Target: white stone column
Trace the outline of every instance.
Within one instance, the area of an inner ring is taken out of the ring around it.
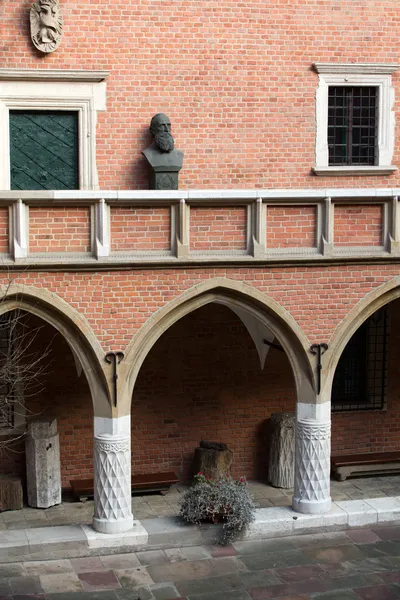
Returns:
[[[133,517],[131,507],[131,457],[130,434],[130,415],[122,417],[111,418],[94,417],[94,510],[93,527],[97,532],[113,534],[127,531],[133,527]]]
[[[301,513],[316,514],[328,512],[331,508],[330,485],[330,468],[331,434],[330,401],[323,404],[297,404],[297,411],[295,468],[295,485],[292,506],[294,510]]]

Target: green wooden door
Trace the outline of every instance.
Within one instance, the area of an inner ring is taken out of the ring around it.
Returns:
[[[10,111],[10,153],[11,189],[30,190],[56,190],[79,189],[78,148],[78,113],[74,111],[16,111]]]

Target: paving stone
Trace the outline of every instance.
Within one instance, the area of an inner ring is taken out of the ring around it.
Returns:
[[[38,594],[43,593],[43,589],[41,586],[40,581],[38,577],[19,577],[15,578],[10,578],[10,583],[13,594]]]
[[[170,560],[163,550],[155,550],[153,551],[149,551],[137,552],[136,555],[140,562],[144,566],[149,566],[167,563],[171,562]]]
[[[236,549],[235,549],[233,545],[228,545],[224,546],[214,546],[208,547],[210,554],[213,558],[216,558],[230,556],[236,556],[238,553]]]
[[[109,570],[100,572],[100,571],[80,573],[78,575],[80,581],[82,585],[84,591],[97,591],[115,589],[120,587],[120,584],[118,580],[113,571]]]
[[[287,539],[283,538],[273,539],[257,540],[234,542],[233,545],[239,555],[249,554],[268,553],[279,551],[294,550],[293,538]]]
[[[240,559],[247,569],[251,571],[281,568],[288,567],[294,567],[309,564],[316,562],[313,558],[298,550],[287,550],[289,551],[261,554],[252,554],[241,556]]]
[[[326,589],[324,582],[315,578],[304,581],[273,586],[266,586],[250,589],[249,592],[252,598],[256,600],[275,598],[298,594],[308,594],[325,591]]]
[[[130,569],[141,566],[136,554],[132,553],[126,554],[118,554],[100,557],[102,564],[108,569]]]
[[[279,569],[274,570],[274,574],[283,582],[293,582],[300,581],[311,578],[315,578],[325,573],[322,567],[318,565],[307,565],[303,566],[295,567],[291,568]]]
[[[7,597],[11,595],[12,593],[11,585],[9,580],[1,580],[0,578],[0,597]]]
[[[44,600],[44,596],[41,594],[31,594],[27,595],[23,594],[24,595],[15,595],[13,596],[13,600]],[[1,596],[0,599],[1,600]]]
[[[256,571],[244,573],[240,573],[240,577],[243,587],[247,589],[259,587],[267,585],[277,585],[283,582],[270,570],[264,571]]]
[[[189,546],[185,547],[166,549],[165,553],[169,558],[171,562],[188,561],[198,560],[205,559],[209,559],[211,556],[209,549],[202,546]],[[211,547],[215,549],[215,546]]]
[[[390,556],[400,556],[400,542],[396,541],[384,541],[373,544],[364,544],[362,547],[362,551],[364,555],[372,558],[377,557],[389,555]]]
[[[325,533],[319,533],[303,535],[299,535],[289,539],[295,548],[301,549],[306,548],[311,548],[331,546],[353,544],[352,540],[346,535],[346,532],[329,532]]]
[[[382,540],[400,540],[400,526],[387,526],[383,527],[377,528],[372,528],[372,532],[378,536]]]
[[[145,567],[137,567],[129,569],[117,569],[114,571],[122,587],[132,587],[145,586],[154,583],[154,581],[150,575]],[[172,578],[168,578],[167,581],[172,581]]]
[[[99,570],[104,571],[104,566],[100,558],[101,557],[85,557],[81,558],[70,559],[70,561],[73,569],[76,573],[87,572],[85,571],[92,572]]]
[[[380,540],[380,538],[372,531],[368,529],[355,529],[346,532],[350,539],[358,544],[367,543],[372,543]]]
[[[147,587],[141,586],[143,587],[131,588],[122,588],[118,590],[115,590],[118,600],[154,600],[154,597]]]
[[[226,557],[224,558],[187,562],[184,569],[179,563],[173,563],[149,567],[148,572],[155,582],[170,581],[180,581],[217,576],[237,572],[244,568],[235,557]]]
[[[243,582],[240,576],[236,574],[224,576],[201,579],[197,579],[185,581],[177,582],[176,587],[182,596],[189,596],[200,595],[206,593],[219,592],[233,590],[238,590],[244,587]]]
[[[11,577],[15,577],[23,575],[25,572],[22,563],[9,563],[11,564],[4,565],[0,565],[0,581]]]
[[[181,597],[181,595],[176,588],[172,583],[161,583],[159,584],[155,584],[150,586],[150,590],[156,600],[169,600],[179,598]]]
[[[357,587],[377,585],[383,583],[378,575],[363,573],[365,574],[353,574],[342,577],[335,577],[337,578],[327,577],[323,578],[324,583],[326,586],[327,591],[331,591],[345,589],[353,589]]]
[[[55,593],[73,592],[77,592],[82,591],[82,586],[77,575],[74,573],[57,573],[59,574],[45,575],[40,576],[41,585],[43,589],[46,594]]]
[[[313,594],[313,600],[360,600],[360,597],[355,595],[354,591],[344,590],[340,590],[342,591],[329,592],[318,594]]]
[[[73,572],[73,568],[69,560],[52,560],[50,561],[45,561],[25,562],[23,563],[25,571],[27,575],[35,576],[56,574],[61,573],[66,573]]]
[[[343,563],[341,563],[349,573],[373,573],[375,572],[380,573],[391,569],[392,565],[388,558],[383,557],[381,558],[369,558],[361,560],[355,561],[346,561]]]
[[[112,590],[107,591],[99,592],[71,592],[51,594],[46,594],[46,600],[120,600],[116,594],[116,591]],[[130,598],[125,600],[131,600]]]
[[[385,585],[378,586],[370,587],[365,587],[359,588],[354,590],[357,595],[364,600],[395,600],[399,597]]]
[[[353,545],[346,545],[344,546],[323,547],[314,549],[308,548],[303,550],[304,554],[305,554],[319,563],[322,562],[342,562],[348,560],[354,560],[361,559],[366,555]],[[364,545],[363,550],[364,552]]]
[[[244,590],[239,590],[235,591],[228,591],[209,593],[199,595],[195,595],[189,596],[189,600],[251,600],[251,596]]]

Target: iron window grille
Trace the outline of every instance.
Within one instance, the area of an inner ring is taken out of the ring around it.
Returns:
[[[387,352],[389,327],[388,308],[384,307],[378,311],[364,322],[352,337],[344,350],[337,366],[333,382],[332,397],[332,411],[340,411],[383,410],[386,405],[387,371]]]
[[[344,166],[366,165],[373,166],[378,164],[377,159],[378,101],[378,88],[374,86],[329,86],[328,97],[328,135],[329,165],[334,166],[346,165]]]

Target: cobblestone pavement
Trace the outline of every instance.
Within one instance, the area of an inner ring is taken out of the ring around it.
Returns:
[[[45,510],[41,509],[25,508],[18,511],[9,511],[0,514],[0,530],[29,529],[27,528],[79,524],[90,524],[93,516],[93,502],[89,501],[85,503],[66,501],[60,505]],[[391,476],[386,476],[350,479],[344,482],[331,481],[331,487],[332,501],[359,500],[369,498],[400,496],[400,474]],[[186,488],[180,485],[172,488],[163,496],[159,494],[152,494],[132,497],[132,509],[136,520],[167,516],[176,516],[179,511],[179,501]],[[276,506],[287,506],[291,505],[293,489],[286,490],[278,489],[260,482],[249,482],[249,488],[257,505],[261,508]]]
[[[60,560],[12,563],[0,565],[0,600],[138,600],[166,600],[177,598],[192,600],[258,600],[279,598],[283,600],[389,600],[400,598],[400,524],[348,530],[349,531],[266,540],[238,542],[230,546],[198,546],[145,551],[135,553]]]

